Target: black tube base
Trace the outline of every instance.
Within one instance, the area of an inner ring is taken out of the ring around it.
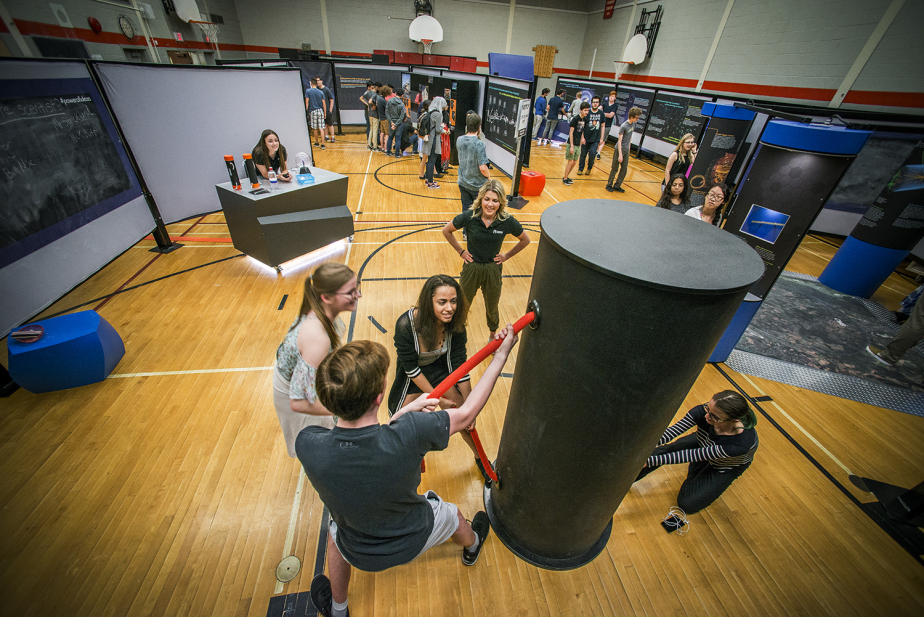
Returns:
[[[526,548],[517,542],[504,527],[500,519],[494,512],[491,496],[492,487],[489,482],[484,489],[484,504],[493,530],[502,543],[515,555],[529,564],[548,570],[561,571],[577,569],[593,561],[604,549],[610,537],[612,529],[612,520],[607,525],[597,542],[584,552],[580,554],[566,558],[557,558],[540,555]]]

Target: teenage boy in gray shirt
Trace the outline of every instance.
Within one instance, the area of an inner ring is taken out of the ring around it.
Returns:
[[[633,107],[629,111],[627,120],[620,126],[617,144],[615,150],[607,185],[606,190],[610,192],[625,192],[621,185],[627,173],[629,162],[629,157],[632,135],[634,131],[634,125],[642,114],[641,108]],[[618,172],[618,177],[615,184],[613,182],[614,178]]]
[[[469,112],[466,119],[466,134],[458,138],[456,143],[458,158],[458,183],[461,195],[463,213],[470,209],[480,190],[489,177],[488,159],[484,143],[479,139],[481,124],[481,118],[475,112]]]

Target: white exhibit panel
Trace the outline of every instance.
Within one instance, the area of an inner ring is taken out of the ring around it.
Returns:
[[[500,170],[512,178],[516,169],[516,143],[515,126],[519,101],[529,98],[529,83],[522,81],[491,76],[487,79],[484,98],[484,113],[482,113],[482,128],[487,155],[490,161]]]
[[[247,180],[242,155],[251,153],[264,129],[271,129],[277,133],[290,158],[299,152],[312,153],[299,69],[156,66],[107,63],[96,65],[102,84],[147,185],[165,222],[169,223],[221,209],[214,186],[229,179],[223,155],[233,155],[241,180]]]
[[[643,150],[667,157],[675,150],[680,139],[684,134],[691,133],[697,141],[701,134],[706,121],[701,112],[702,104],[713,100],[712,97],[699,96],[682,93],[659,90],[649,112],[641,148]]]
[[[104,101],[84,62],[0,60],[0,81],[4,81],[4,111],[0,131],[3,136],[4,174],[0,183],[0,200],[0,337],[31,319],[149,233],[156,226]]]

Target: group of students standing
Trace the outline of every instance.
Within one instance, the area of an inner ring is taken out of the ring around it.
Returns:
[[[405,88],[394,89],[390,84],[369,81],[366,85],[366,91],[359,97],[365,108],[367,147],[371,150],[395,157],[412,156],[419,153],[421,158],[419,178],[425,181],[427,188],[440,189],[434,178],[441,178],[449,168],[449,128],[448,105],[443,96],[418,102],[418,122],[416,126],[411,120],[409,90]],[[412,153],[406,153],[407,149],[412,149]]]

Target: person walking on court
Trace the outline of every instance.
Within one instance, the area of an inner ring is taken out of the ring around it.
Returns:
[[[581,145],[580,158],[578,166],[578,175],[584,175],[585,161],[587,167],[586,174],[590,175],[594,164],[600,140],[602,128],[604,121],[604,113],[600,107],[600,97],[594,96],[591,102],[591,106],[585,117],[584,131],[580,143]]]
[[[866,351],[878,361],[890,366],[899,362],[909,350],[920,342],[924,336],[924,300],[919,300],[915,305],[910,316],[901,327],[891,341],[882,348],[872,345],[866,346]]]
[[[563,106],[565,105],[564,99],[567,93],[563,88],[558,94],[550,99],[547,106],[546,125],[543,131],[542,137],[537,145],[545,145],[550,143],[550,135],[554,136],[554,132],[559,122]]]
[[[635,480],[637,482],[663,465],[689,463],[687,478],[681,486],[677,500],[678,507],[688,514],[698,512],[715,502],[730,485],[748,469],[752,462],[759,443],[755,428],[757,420],[746,399],[736,391],[726,390],[715,394],[708,402],[693,408],[682,419],[665,430],[656,448]],[[692,428],[696,428],[696,433],[670,442]]]
[[[587,102],[581,104],[580,112],[570,120],[569,137],[566,147],[565,154],[565,170],[562,181],[566,185],[572,185],[574,181],[569,178],[570,174],[576,165],[580,156],[581,146],[586,125],[585,119],[589,112],[590,106]]]
[[[358,98],[363,103],[366,123],[366,127],[367,145],[370,150],[374,150],[379,130],[378,118],[375,112],[375,106],[374,102],[377,95],[374,82],[368,81],[366,85],[367,89],[365,93]]]
[[[550,90],[551,89],[545,88],[542,92],[541,96],[537,99],[534,105],[534,122],[532,138],[536,140],[539,129],[547,111],[547,101],[546,97]]]
[[[634,126],[643,112],[638,107],[634,107],[629,110],[627,120],[620,125],[619,133],[606,189],[607,191],[625,192],[621,185],[626,176],[629,164],[629,157],[632,135],[634,131]],[[616,176],[618,169],[618,178]]]
[[[460,283],[470,307],[480,288],[484,297],[487,325],[492,339],[500,322],[498,309],[502,286],[503,264],[525,248],[530,243],[530,238],[519,222],[507,213],[507,202],[503,186],[497,179],[488,179],[480,190],[472,210],[458,215],[442,229],[442,234],[464,261],[460,277]],[[517,237],[519,241],[513,248],[505,253],[501,252],[503,241],[507,234]],[[461,228],[465,231],[468,249],[463,249],[453,234]]]
[[[458,184],[460,192],[463,212],[469,210],[477,197],[478,192],[490,176],[485,145],[478,137],[481,129],[481,117],[471,111],[466,118],[466,134],[457,138],[456,142],[458,159]]]

